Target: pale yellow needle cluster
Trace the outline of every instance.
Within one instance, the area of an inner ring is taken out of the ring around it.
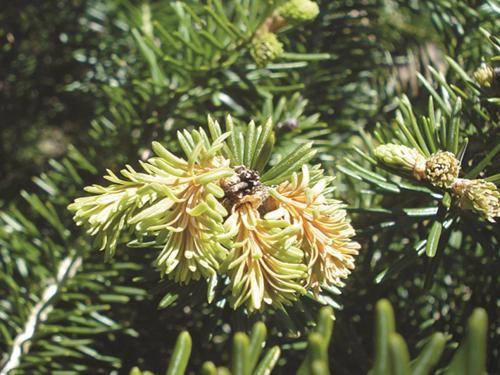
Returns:
[[[231,299],[233,306],[237,307],[246,302],[250,310],[260,309],[264,303],[281,307],[296,299],[299,294],[304,294],[305,290],[301,282],[306,276],[307,267],[303,263],[303,252],[296,246],[296,235],[299,228],[281,220],[270,220],[261,217],[254,200],[249,199],[234,208],[233,212],[226,222],[226,228],[235,232],[234,246],[224,264],[231,281],[230,286]]]
[[[129,166],[121,172],[125,179],[120,179],[110,171],[106,177],[112,184],[106,187],[95,185],[85,189],[94,195],[77,199],[68,208],[76,213],[74,217],[78,225],[85,224],[88,228],[88,233],[96,236],[101,249],[106,251],[107,256],[112,256],[115,251],[118,239],[124,230],[134,233],[139,237],[152,236],[156,244],[163,248],[156,262],[161,271],[178,282],[183,283],[215,275],[220,263],[225,257],[227,250],[216,237],[224,232],[223,222],[228,213],[218,200],[224,193],[217,183],[220,178],[227,177],[235,173],[229,167],[229,161],[214,153],[220,149],[217,142],[211,148],[201,142],[187,161],[170,153],[157,142],[153,146],[157,156],[141,164],[146,173],[139,173]]]
[[[301,174],[292,179],[281,184],[271,193],[278,203],[279,209],[274,212],[272,216],[281,216],[294,225],[298,225],[300,229],[297,235],[299,246],[304,250],[309,271],[308,274],[307,285],[318,292],[322,284],[328,284],[343,285],[342,279],[346,278],[354,267],[354,258],[358,253],[360,245],[351,239],[355,234],[354,229],[346,219],[346,212],[338,201],[327,199],[324,193],[328,186],[329,180],[324,177],[317,178],[316,181],[311,181],[308,166],[303,166]]]
[[[99,246],[109,256],[113,255],[120,238],[130,239],[129,245],[161,248],[155,264],[162,274],[180,284],[202,279],[209,283],[209,302],[213,295],[213,286],[220,281],[226,284],[225,292],[230,303],[234,308],[245,306],[250,312],[270,305],[281,308],[290,304],[309,290],[319,293],[323,284],[340,285],[354,267],[354,259],[360,245],[353,241],[354,230],[347,220],[345,211],[339,202],[328,198],[331,179],[324,177],[321,170],[303,165],[300,173],[291,172],[286,178],[278,177],[287,166],[276,165],[262,176],[267,181],[285,181],[276,186],[266,186],[258,172],[241,164],[234,165],[228,157],[226,140],[231,134],[215,130],[215,141],[211,142],[203,130],[179,134],[179,141],[188,155],[187,160],[175,156],[158,143],[152,144],[156,156],[141,164],[143,172],[139,172],[129,166],[121,172],[123,179],[109,171],[105,178],[112,183],[106,187],[96,185],[86,188],[91,196],[76,199],[70,206],[77,224],[86,226],[90,234],[96,236]],[[270,133],[259,128],[256,134],[266,134],[272,140]],[[305,153],[309,152],[307,147],[302,147]]]
[[[191,279],[198,280],[200,276],[207,277],[214,275],[220,263],[224,258],[227,251],[220,242],[215,239],[215,235],[222,232],[222,221],[227,212],[216,200],[211,199],[211,195],[200,185],[190,184],[180,196],[180,202],[168,214],[167,222],[154,229],[168,231],[170,235],[156,262],[162,272],[180,283],[188,283]]]

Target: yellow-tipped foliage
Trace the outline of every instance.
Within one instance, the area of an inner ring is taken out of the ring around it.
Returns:
[[[230,303],[235,309],[243,305],[250,311],[259,310],[271,305],[280,309],[290,304],[312,287],[317,293],[323,283],[340,285],[353,267],[359,245],[352,240],[355,231],[346,220],[346,213],[339,202],[327,198],[330,180],[322,175],[322,171],[316,168],[311,171],[305,165],[314,155],[311,144],[301,145],[269,170],[265,168],[274,140],[271,121],[258,128],[251,122],[245,135],[229,118],[226,125],[229,132],[223,133],[218,123],[209,118],[210,139],[203,130],[178,132],[179,143],[188,157],[184,159],[173,155],[157,142],[153,143],[153,150],[156,156],[141,164],[143,171],[139,172],[129,166],[121,171],[122,179],[109,171],[105,178],[111,183],[107,186],[95,185],[85,189],[91,196],[76,199],[68,208],[73,211],[76,224],[85,226],[90,234],[96,237],[99,247],[110,258],[125,233],[135,246],[154,246],[161,249],[155,264],[162,274],[180,284],[201,279],[209,281],[209,301],[213,296],[213,287],[219,278],[228,277],[226,292]],[[293,172],[302,167],[300,175]]]
[[[181,283],[215,274],[220,262],[224,257],[227,250],[215,239],[216,235],[224,231],[223,222],[227,213],[223,206],[217,201],[216,196],[223,197],[223,192],[216,181],[223,177],[227,177],[233,174],[232,169],[228,167],[229,161],[216,154],[222,144],[219,140],[210,147],[200,139],[187,161],[170,153],[157,142],[152,145],[157,156],[141,164],[145,172],[139,173],[129,166],[120,172],[125,179],[120,179],[110,171],[106,177],[112,184],[106,187],[95,185],[86,189],[92,196],[77,199],[68,208],[75,212],[74,218],[78,225],[85,225],[90,235],[96,235],[100,249],[106,251],[107,256],[113,256],[121,231],[126,230],[139,236],[155,236],[157,244],[164,246],[157,260],[157,264],[161,271]]]
[[[354,256],[358,254],[359,244],[351,239],[356,232],[346,219],[346,212],[340,202],[326,198],[325,194],[328,188],[329,180],[324,177],[311,179],[308,167],[303,165],[301,174],[279,185],[272,194],[278,202],[279,208],[272,214],[281,216],[293,224],[299,226],[298,239],[306,256],[306,263],[309,269],[308,285],[318,292],[323,283],[343,285],[342,279],[346,278],[354,267]]]
[[[226,260],[225,265],[231,281],[230,287],[232,305],[237,307],[246,302],[249,310],[258,310],[265,304],[281,307],[295,300],[299,294],[306,293],[302,283],[307,274],[307,268],[303,263],[303,253],[296,245],[296,234],[299,228],[291,225],[282,220],[268,220],[261,218],[256,204],[249,199],[236,207],[226,223],[228,231],[235,231],[235,247]]]

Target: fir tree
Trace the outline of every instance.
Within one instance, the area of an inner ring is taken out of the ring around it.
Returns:
[[[297,373],[302,374],[493,374],[500,371],[498,297],[500,189],[499,72],[498,4],[490,0],[389,1],[383,0],[323,1],[301,0],[167,1],[87,0],[36,8],[33,2],[7,4],[0,14],[0,58],[9,73],[0,75],[2,182],[0,186],[0,374],[168,373],[239,374]],[[43,134],[63,134],[56,153],[32,143]],[[44,96],[43,110],[31,111],[37,95]],[[33,178],[16,169],[20,162]],[[19,23],[9,22],[19,12]]]

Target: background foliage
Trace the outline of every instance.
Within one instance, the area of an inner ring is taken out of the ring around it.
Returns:
[[[488,373],[500,372],[498,297],[499,224],[487,224],[469,213],[457,212],[453,227],[440,238],[433,258],[424,252],[433,223],[443,219],[446,206],[443,193],[405,180],[376,166],[371,153],[376,144],[395,138],[397,111],[412,110],[416,117],[440,114],[460,132],[460,146],[467,140],[463,165],[465,173],[476,171],[498,183],[499,163],[498,91],[480,89],[471,76],[481,63],[498,64],[498,4],[492,0],[389,1],[385,0],[319,1],[321,13],[313,22],[282,31],[285,54],[264,68],[256,66],[249,52],[252,34],[278,4],[261,1],[158,1],[96,0],[36,2],[26,0],[7,3],[0,12],[0,206],[0,372],[11,369],[11,373],[127,373],[134,366],[163,373],[179,332],[189,330],[193,343],[189,370],[198,371],[206,359],[219,365],[230,363],[231,342],[234,331],[249,331],[256,321],[265,321],[268,330],[266,347],[277,345],[283,350],[275,372],[294,371],[304,359],[307,336],[323,303],[336,309],[335,327],[328,353],[332,371],[338,374],[367,373],[374,365],[374,308],[379,298],[388,298],[394,307],[398,331],[405,338],[411,358],[415,358],[432,332],[442,331],[448,340],[437,368],[445,368],[465,333],[466,322],[475,307],[484,307],[489,317],[487,359]],[[340,295],[338,290],[325,291],[318,302],[305,297],[287,314],[275,310],[250,316],[220,304],[206,305],[204,284],[184,289],[159,279],[152,265],[156,250],[119,247],[115,261],[106,264],[87,236],[75,227],[65,206],[87,185],[99,181],[106,168],[117,170],[123,164],[148,158],[153,139],[176,151],[175,130],[205,125],[208,112],[221,120],[228,112],[239,122],[262,121],[271,115],[277,127],[277,151],[282,155],[298,144],[315,139],[318,159],[336,179],[336,196],[347,202],[362,246],[356,269]],[[433,97],[434,110],[429,110],[429,97]],[[411,124],[411,117],[405,116],[402,123]]]

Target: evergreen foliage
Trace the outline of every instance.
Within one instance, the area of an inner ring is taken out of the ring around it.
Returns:
[[[376,306],[375,357],[373,361],[373,368],[367,373],[371,375],[384,374],[393,374],[424,375],[429,374],[439,361],[445,349],[446,336],[438,331],[426,339],[425,345],[415,359],[410,362],[408,351],[404,338],[395,331],[395,323],[394,312],[390,303],[386,300],[379,300]],[[238,331],[234,336],[230,371],[227,367],[216,367],[212,361],[205,362],[201,369],[201,374],[267,374],[271,372],[278,361],[282,350],[277,346],[270,348],[258,363],[265,342],[267,329],[261,321],[252,327],[250,336]],[[485,351],[488,317],[483,309],[478,308],[474,310],[467,324],[467,333],[463,341],[454,353],[443,373],[450,375],[469,374],[485,374]],[[323,307],[319,312],[314,329],[308,336],[304,359],[296,370],[296,374],[330,374],[329,366],[328,349],[335,319],[331,307]],[[179,375],[184,374],[190,357],[192,343],[188,332],[184,331],[178,337],[166,374]],[[135,366],[128,375],[147,375],[152,373],[148,371],[143,372]]]
[[[12,1],[0,10],[0,99],[0,162],[0,374],[150,373],[213,373],[255,374],[297,372],[301,374],[494,374],[500,371],[498,296],[500,191],[500,72],[499,7],[494,0],[381,0],[323,1],[193,0],[183,1],[103,0],[38,2]],[[201,250],[178,258],[179,243]],[[258,245],[267,257],[265,262],[251,251]],[[214,119],[229,118],[224,129]],[[266,279],[255,270],[270,269]]]

